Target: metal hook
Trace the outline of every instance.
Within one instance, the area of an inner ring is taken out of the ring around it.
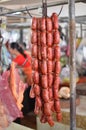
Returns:
[[[26,6],[25,8],[30,17],[32,18],[32,16]]]
[[[62,4],[60,11],[59,11],[58,15],[59,17],[61,13],[63,8],[63,6]]]

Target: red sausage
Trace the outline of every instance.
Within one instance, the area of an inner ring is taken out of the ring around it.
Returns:
[[[38,28],[38,30],[41,30],[41,18],[38,18],[37,22]]]
[[[35,72],[34,70],[33,77],[34,84],[38,84],[39,82],[39,74],[36,70]]]
[[[37,51],[37,56],[40,61],[41,59],[41,46],[38,46]]]
[[[56,101],[55,102],[55,110],[58,114],[61,110],[60,105],[60,101],[58,100]]]
[[[56,114],[56,118],[58,122],[61,122],[62,120],[62,113],[60,112]]]
[[[55,44],[59,44],[60,40],[60,35],[58,30],[57,30],[53,32],[53,43]]]
[[[37,33],[37,44],[41,46],[40,40],[41,32],[39,30]]]
[[[42,31],[44,32],[41,32],[41,36],[40,41],[42,45],[42,46],[46,46],[46,31]]]
[[[48,58],[47,57],[47,47],[46,46],[42,46],[41,53],[41,57],[44,59]]]
[[[36,100],[35,103],[35,107],[34,112],[37,116],[39,114],[40,108],[40,106],[39,108]]]
[[[60,47],[59,46],[55,46],[54,51],[54,55],[55,57],[54,58],[59,61],[60,59]]]
[[[48,76],[48,84],[49,88],[52,87],[53,83],[53,77],[54,79],[53,74],[49,73]]]
[[[59,89],[60,79],[59,77],[55,75],[54,84],[53,88],[54,86],[54,89]]]
[[[36,31],[32,31],[31,42],[31,43],[36,44],[37,44],[37,32]]]
[[[55,13],[53,13],[51,18],[52,18],[53,25],[53,29],[58,29],[59,28],[58,19],[58,15]]]
[[[37,18],[35,17],[33,17],[32,22],[32,29],[35,30],[37,29]]]
[[[41,31],[47,30],[46,29],[46,19],[45,18],[41,18]]]
[[[38,60],[35,58],[33,58],[32,61],[32,69],[34,70],[38,70]]]
[[[36,96],[36,99],[37,105],[40,109],[42,106],[41,98],[38,96]]]
[[[47,43],[48,47],[53,45],[53,36],[52,32],[48,32],[47,35]]]
[[[36,96],[40,95],[40,89],[39,85],[35,84],[34,87],[34,92]]]
[[[42,63],[40,59],[38,62],[38,69],[39,73],[41,73],[41,69]]]
[[[47,116],[47,122],[48,122],[50,126],[54,126],[54,122],[52,118],[52,116]]]
[[[49,99],[51,99],[52,101],[53,97],[53,92],[52,88],[49,88]]]
[[[53,69],[53,64],[51,60],[48,60],[47,65],[47,69],[48,73],[52,73]]]
[[[49,102],[49,94],[48,89],[42,89],[42,98],[44,102]]]
[[[56,61],[55,66],[55,72],[56,74],[60,74],[61,68],[61,66],[60,61]]]
[[[46,60],[42,60],[41,69],[42,74],[47,74],[47,61]]]
[[[43,113],[41,116],[41,120],[40,118],[41,123],[46,123],[47,122],[46,115]]]
[[[47,50],[47,56],[49,60],[53,60],[54,56],[53,49],[50,47],[48,47]]]
[[[32,45],[32,56],[36,58],[37,58],[37,45],[33,44]]]
[[[54,94],[54,99],[57,100],[58,100],[59,96],[58,98],[59,94],[58,96],[58,88],[54,88],[53,92]]]
[[[31,87],[30,92],[30,94],[29,94],[31,98],[34,98],[35,96],[34,87]]]
[[[48,103],[44,103],[44,114],[48,116],[52,115],[51,114],[50,104]]]
[[[46,24],[47,28],[47,31],[50,32],[52,31],[52,22],[51,18],[46,18],[46,22],[47,26]]]
[[[42,75],[41,79],[42,87],[43,88],[48,88],[48,82],[47,75]]]
[[[54,100],[50,100],[49,102],[51,109],[52,112],[55,112],[54,104]]]

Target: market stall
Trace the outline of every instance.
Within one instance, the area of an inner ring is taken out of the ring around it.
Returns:
[[[35,107],[34,111],[37,116],[37,120],[39,120],[38,117],[39,117],[41,122],[43,123],[48,122],[50,126],[53,126],[52,129],[55,127],[54,125],[54,121],[56,121],[54,118],[53,120],[53,114],[51,113],[56,113],[56,119],[57,117],[57,122],[61,121],[62,116],[64,117],[64,110],[61,110],[60,105],[59,94],[60,79],[59,81],[61,67],[60,64],[60,51],[61,51],[59,46],[60,40],[60,36],[59,32],[61,33],[59,30],[58,15],[55,13],[51,14],[53,15],[49,17],[47,17],[47,1],[43,2],[43,16],[38,18],[34,17],[32,19],[32,27],[31,25],[32,33],[31,41],[32,45],[32,58],[33,82],[33,86],[32,86],[30,95],[33,99],[34,96],[36,98],[35,103]],[[76,56],[76,37],[75,18],[75,2],[79,2],[80,1],[70,0],[68,1],[69,9],[69,29],[70,57],[69,56],[70,60],[69,69],[70,73],[69,74],[70,80],[68,84],[70,90],[68,89],[67,91],[69,95],[68,96],[68,102],[70,98],[70,130],[76,130],[76,60],[75,62]],[[21,11],[21,12],[27,9],[20,9],[22,10],[15,11],[11,11],[7,13],[1,13],[1,15],[9,14]],[[33,7],[28,9],[27,10],[37,9],[36,8],[38,7]],[[16,96],[11,87],[12,93],[13,93],[15,98],[16,98]],[[61,90],[60,96],[63,96]],[[64,100],[65,104],[66,102],[67,100]],[[20,111],[20,117],[22,116]],[[64,5],[66,3],[65,1]],[[66,94],[65,98],[67,96]],[[21,102],[20,105],[22,105]],[[63,119],[66,120],[68,120],[67,119]],[[40,128],[39,126],[38,130]],[[61,4],[63,3],[58,3]],[[54,56],[53,54],[54,51]]]

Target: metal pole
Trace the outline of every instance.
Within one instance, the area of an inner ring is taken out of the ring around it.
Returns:
[[[71,92],[70,101],[70,130],[76,130],[76,66],[75,59],[76,55],[75,57],[76,47],[76,36],[75,21],[75,0],[69,0],[69,35],[70,49],[70,88]]]
[[[43,16],[46,17],[47,17],[47,0],[44,1],[42,0],[43,7],[42,12]]]

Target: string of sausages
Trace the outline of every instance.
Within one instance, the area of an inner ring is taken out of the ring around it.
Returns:
[[[30,92],[30,96],[33,97],[35,97],[35,108],[34,110],[35,114],[40,115],[40,121],[43,123],[48,122],[50,126],[52,126],[54,125],[53,116],[53,112],[57,114],[56,115],[57,121],[61,121],[62,117],[61,112],[60,103],[58,95],[59,86],[60,80],[59,76],[61,67],[60,64],[60,49],[59,45],[60,39],[60,35],[58,30],[59,26],[58,21],[58,15],[55,13],[53,13],[51,17],[35,18],[35,16],[32,20],[32,35],[31,39],[32,47],[32,68],[33,72],[32,76],[33,82],[33,86]]]

